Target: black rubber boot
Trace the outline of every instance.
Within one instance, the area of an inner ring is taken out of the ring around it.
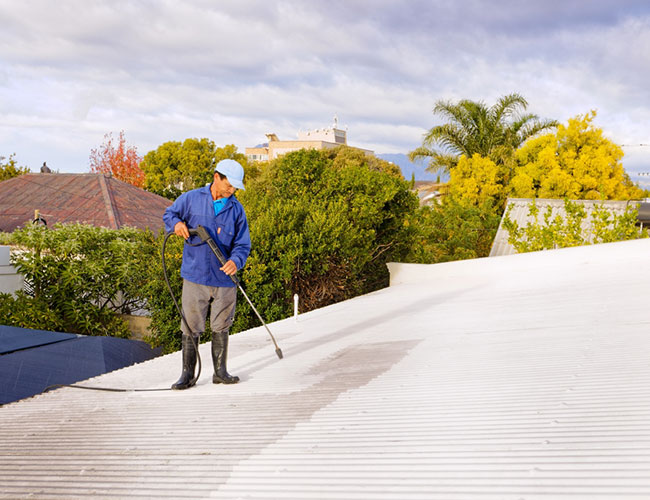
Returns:
[[[213,383],[217,384],[221,383],[226,384],[233,384],[239,382],[239,377],[228,374],[226,367],[226,362],[228,351],[229,330],[213,333],[212,338],[212,355],[214,368]]]
[[[171,389],[178,390],[186,389],[194,385],[193,381],[195,368],[197,359],[195,345],[190,336],[183,334],[182,337],[183,371],[178,381],[172,385]]]

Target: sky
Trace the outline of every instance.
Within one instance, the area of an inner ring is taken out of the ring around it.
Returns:
[[[0,0],[0,157],[14,154],[17,162],[37,172],[44,161],[59,172],[88,172],[90,151],[105,142],[105,134],[124,132],[127,142],[143,155],[165,142],[207,137],[220,146],[234,144],[241,150],[266,141],[265,133],[275,133],[283,140],[296,139],[298,131],[331,126],[336,115],[340,127],[348,129],[348,144],[383,153],[407,153],[421,144],[424,132],[442,120],[431,111],[437,100],[471,99],[491,105],[501,96],[515,92],[527,98],[529,112],[565,123],[570,118],[596,109],[596,125],[625,150],[624,167],[632,175],[650,171],[650,145],[650,114],[650,2],[626,0],[516,0],[327,0],[258,1],[254,0]]]

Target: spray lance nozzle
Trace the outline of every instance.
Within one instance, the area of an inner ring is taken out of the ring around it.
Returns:
[[[222,266],[226,264],[227,260],[204,226],[199,225],[195,228],[188,228],[190,236],[198,236],[202,243],[207,243],[210,248]],[[267,331],[276,348],[275,351],[279,359],[283,359],[283,354],[276,341],[273,335],[259,313],[246,293],[243,289],[237,277],[234,274],[229,276],[235,285],[237,285],[239,289]]]

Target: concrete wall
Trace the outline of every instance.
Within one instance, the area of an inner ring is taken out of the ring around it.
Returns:
[[[0,293],[13,293],[18,290],[22,289],[23,281],[22,276],[17,273],[14,267],[10,265],[10,246],[0,246]]]
[[[131,340],[144,340],[145,336],[149,335],[149,330],[151,322],[151,318],[146,316],[120,315],[127,322],[131,335]]]

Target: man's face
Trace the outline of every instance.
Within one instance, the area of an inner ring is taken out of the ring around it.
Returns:
[[[217,199],[230,197],[237,190],[230,183],[225,176],[222,180],[219,174],[215,172],[213,182]]]

